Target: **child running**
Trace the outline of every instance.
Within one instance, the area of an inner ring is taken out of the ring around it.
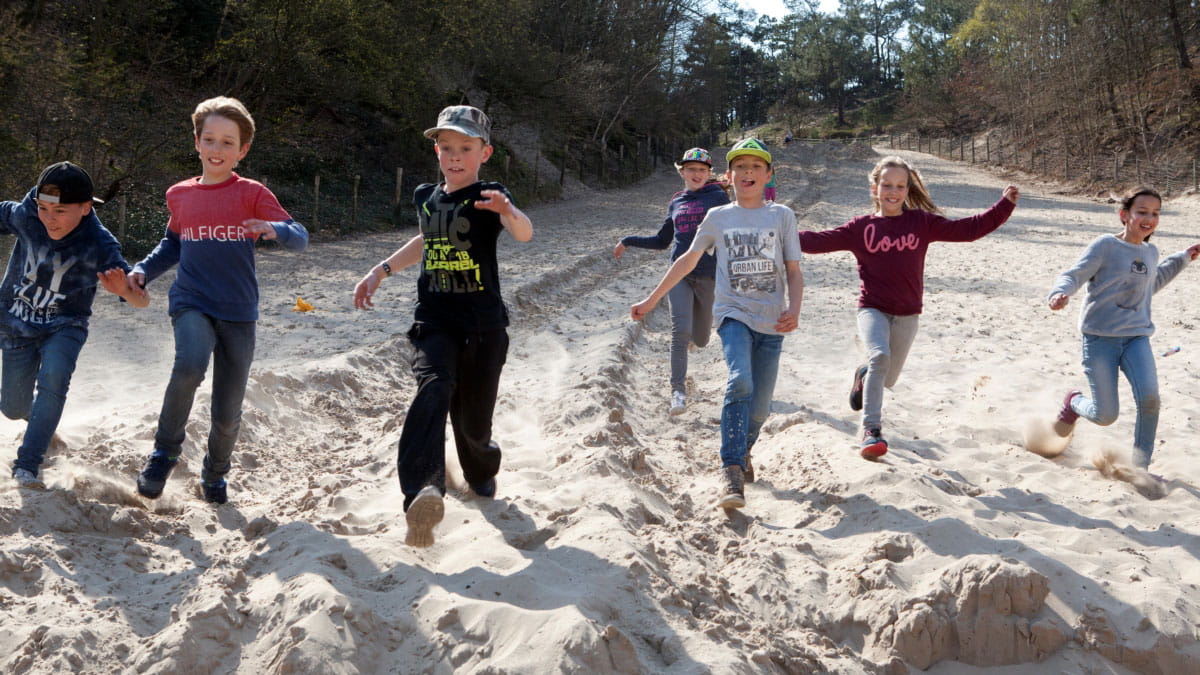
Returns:
[[[256,125],[244,105],[234,98],[218,97],[202,101],[193,112],[194,146],[202,165],[202,175],[179,182],[167,190],[166,201],[171,216],[161,243],[129,273],[131,285],[142,288],[178,263],[178,274],[169,291],[169,312],[174,330],[175,356],[155,435],[154,448],[137,480],[137,492],[148,499],[159,497],[173,468],[178,462],[194,397],[213,357],[211,423],[201,477],[203,499],[219,505],[227,502],[226,475],[231,467],[230,458],[239,433],[243,400],[254,352],[259,293],[255,269],[255,249],[258,239],[273,240],[292,252],[305,249],[309,238],[305,228],[290,217],[270,190],[259,182],[241,177],[233,170],[249,151]]]
[[[1149,240],[1158,227],[1162,201],[1158,192],[1148,187],[1136,187],[1125,195],[1120,204],[1121,233],[1103,235],[1094,239],[1074,265],[1059,275],[1046,300],[1052,310],[1065,308],[1071,296],[1086,284],[1086,295],[1080,311],[1079,327],[1082,334],[1082,362],[1090,390],[1090,398],[1077,389],[1067,392],[1057,419],[1070,430],[1080,416],[1103,427],[1114,423],[1118,416],[1118,368],[1130,383],[1136,407],[1133,464],[1147,470],[1153,454],[1160,406],[1156,365],[1149,339],[1156,329],[1151,318],[1151,298],[1200,255],[1200,243],[1160,260],[1158,250]]]
[[[413,349],[411,363],[418,387],[404,422],[398,446],[398,470],[407,525],[406,545],[426,548],[434,543],[433,529],[444,517],[445,471],[445,422],[449,414],[464,478],[475,494],[490,499],[496,492],[502,450],[492,438],[492,420],[501,372],[507,356],[509,315],[501,297],[496,251],[499,234],[506,229],[517,242],[528,242],[534,235],[530,219],[513,204],[512,196],[501,183],[479,181],[480,167],[491,157],[490,120],[481,110],[466,105],[443,108],[436,126],[424,132],[433,141],[444,183],[418,185],[414,197],[421,232],[369,271],[354,289],[354,306],[360,310],[373,307],[372,297],[383,279],[404,268],[420,263],[414,323],[407,333]]]
[[[721,456],[725,485],[717,505],[728,510],[746,506],[744,484],[755,480],[750,453],[770,410],[784,334],[796,329],[805,285],[799,263],[801,253],[796,234],[796,219],[792,209],[765,201],[763,191],[772,174],[772,156],[759,139],[751,138],[739,142],[727,153],[728,171],[736,202],[709,210],[688,250],[675,261],[649,296],[631,308],[632,319],[642,320],[669,291],[698,265],[707,250],[716,249],[716,283],[713,309],[729,372],[721,416]]]
[[[872,461],[886,454],[888,446],[882,435],[883,387],[891,388],[897,381],[917,332],[923,300],[924,266],[928,246],[935,241],[972,242],[999,228],[1010,217],[1019,196],[1018,187],[1007,185],[1000,200],[983,213],[958,220],[945,219],[930,198],[918,171],[898,156],[882,158],[870,172],[870,190],[875,212],[852,220],[833,230],[799,232],[802,251],[811,254],[850,250],[855,256],[861,282],[857,315],[858,334],[867,351],[867,363],[855,369],[850,396],[851,410],[862,410],[861,456]]]
[[[668,212],[656,236],[626,236],[614,247],[614,256],[619,260],[628,246],[662,250],[674,243],[671,255],[672,262],[685,253],[693,241],[697,229],[711,208],[729,203],[729,198],[719,183],[712,181],[712,161],[710,153],[702,148],[693,148],[686,151],[676,167],[684,182],[685,190],[674,194],[668,208]],[[671,374],[670,379],[671,392],[669,413],[676,416],[686,410],[686,382],[689,346],[705,347],[708,343],[713,322],[712,311],[716,260],[711,254],[704,253],[692,272],[667,293],[671,312],[672,332],[670,351]]]
[[[98,281],[106,290],[143,309],[150,301],[144,290],[129,287],[125,274],[130,268],[122,256],[120,245],[94,213],[93,181],[84,169],[66,161],[47,166],[22,202],[0,201],[0,233],[15,235],[15,242],[0,291],[0,306],[8,310],[0,316],[0,346],[3,350],[0,410],[7,418],[28,420],[13,466],[13,477],[21,488],[45,489],[39,470],[62,415],[68,388],[80,351],[85,343]]]

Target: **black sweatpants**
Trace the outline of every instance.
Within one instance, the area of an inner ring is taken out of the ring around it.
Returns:
[[[445,421],[449,414],[464,479],[471,485],[479,485],[498,474],[501,458],[500,448],[491,439],[493,415],[501,372],[505,363],[509,339],[505,329],[480,332],[461,332],[418,321],[407,334],[413,347],[412,369],[417,381],[417,389],[403,426],[398,449],[398,472],[406,511],[421,488],[432,485],[445,494]]]

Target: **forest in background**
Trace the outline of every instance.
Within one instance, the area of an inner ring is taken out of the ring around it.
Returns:
[[[416,183],[436,179],[436,166],[423,132],[444,105],[468,102],[494,117],[497,153],[484,176],[506,180],[521,200],[554,198],[562,173],[606,184],[635,179],[693,142],[713,143],[767,123],[774,134],[786,129],[801,137],[849,137],[906,131],[952,136],[989,131],[1025,148],[1070,151],[1081,165],[1120,154],[1149,165],[1196,156],[1200,85],[1196,72],[1200,1],[1173,0],[843,0],[838,13],[824,14],[809,0],[789,1],[790,15],[779,19],[755,15],[726,0],[451,0],[432,3],[404,0],[10,0],[0,5],[0,183],[5,199],[22,197],[43,165],[67,157],[90,169],[102,198],[119,202],[128,223],[125,245],[133,256],[157,241],[166,222],[162,195],[168,185],[197,172],[188,114],[199,100],[219,93],[241,98],[255,115],[260,130],[241,172],[266,181],[302,223],[314,209],[314,176],[321,176],[321,233],[394,225],[405,217],[393,209],[397,168],[405,169],[402,202]],[[111,204],[101,215],[115,231]],[[357,175],[360,204],[350,205]]]

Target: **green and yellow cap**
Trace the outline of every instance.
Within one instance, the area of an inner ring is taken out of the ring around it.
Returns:
[[[749,155],[762,159],[770,165],[773,161],[771,153],[766,148],[764,144],[758,139],[752,137],[743,140],[734,145],[727,153],[726,157],[727,163],[732,163],[733,159],[739,156]]]

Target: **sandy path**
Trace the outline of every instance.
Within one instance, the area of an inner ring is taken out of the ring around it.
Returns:
[[[1200,429],[1193,269],[1156,298],[1157,346],[1184,345],[1181,353],[1158,362],[1164,403],[1155,468],[1176,480],[1169,496],[1153,503],[1093,470],[1087,456],[1099,447],[1124,448],[1132,436],[1131,415],[1104,429],[1083,425],[1069,453],[1051,462],[1020,449],[1020,429],[1028,416],[1048,414],[1067,385],[1081,385],[1075,308],[1052,314],[1041,301],[1054,275],[1117,221],[1110,207],[1029,185],[1014,218],[1000,231],[974,244],[935,244],[928,259],[926,313],[905,374],[885,403],[885,430],[894,450],[877,465],[856,457],[857,418],[843,400],[858,354],[853,335],[857,276],[846,254],[806,257],[807,294],[799,331],[787,339],[769,427],[754,452],[760,480],[748,490],[749,507],[731,517],[716,509],[717,429],[725,372],[717,340],[691,356],[692,407],[679,418],[666,415],[669,325],[665,306],[639,326],[625,317],[666,268],[665,253],[635,250],[613,262],[610,249],[621,234],[654,231],[679,180],[668,171],[637,186],[532,209],[534,243],[502,243],[503,283],[515,322],[495,428],[506,455],[497,500],[484,502],[452,490],[437,545],[424,551],[405,548],[394,448],[412,388],[405,338],[415,292],[411,271],[386,282],[373,313],[350,310],[349,293],[363,271],[406,239],[401,232],[318,246],[298,255],[266,250],[260,258],[263,320],[228,505],[214,510],[195,494],[208,397],[198,396],[184,465],[155,504],[131,496],[133,479],[149,446],[173,351],[161,280],[153,307],[139,313],[102,300],[76,376],[57,448],[44,470],[53,490],[35,494],[0,486],[0,663],[16,672],[905,672],[909,666],[941,672],[1137,672],[1200,670],[1200,495],[1189,443]],[[779,152],[780,194],[808,229],[834,226],[866,210],[869,149],[797,146]],[[915,153],[902,153],[923,169],[936,201],[953,217],[991,205],[1009,179]],[[1200,228],[1185,217],[1194,200],[1170,204],[1156,242],[1167,253],[1200,240]],[[12,462],[21,426],[5,420],[0,435],[11,440],[0,461]],[[289,311],[297,295],[318,307],[306,315]]]

